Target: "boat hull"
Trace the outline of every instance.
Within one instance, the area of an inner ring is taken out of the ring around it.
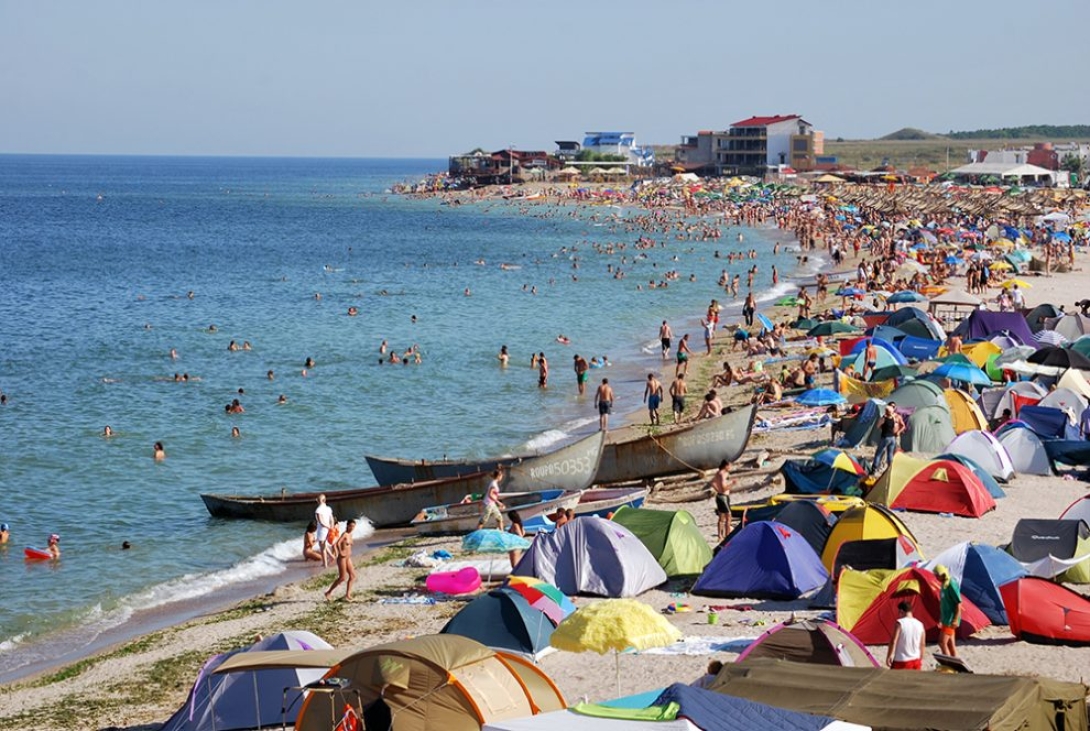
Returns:
[[[687,472],[717,469],[722,460],[735,461],[747,447],[756,413],[756,406],[747,406],[736,411],[661,434],[648,434],[635,439],[616,443],[608,443],[604,446],[595,483],[602,484],[631,481]]]
[[[458,502],[468,494],[482,493],[492,478],[488,472],[459,478],[402,485],[333,491],[257,496],[202,494],[201,497],[210,513],[215,517],[303,523],[313,520],[318,494],[324,494],[337,519],[367,517],[377,528],[409,524],[420,510],[428,506]]]
[[[642,506],[649,492],[647,487],[636,487],[634,488],[617,488],[591,489],[583,492],[578,504],[574,507],[575,517],[594,516],[606,518],[622,506],[637,508]]]
[[[481,501],[467,503],[456,503],[425,508],[412,523],[419,535],[444,535],[468,533],[476,529],[481,516]],[[501,500],[505,505],[504,514],[514,510],[518,511],[520,518],[525,521],[559,509],[574,508],[579,501],[581,491],[550,490],[549,491],[522,493],[501,493]]]
[[[506,467],[534,457],[532,455],[479,460],[412,460],[371,456],[364,456],[379,486],[453,478],[481,472],[490,472],[500,467]]]

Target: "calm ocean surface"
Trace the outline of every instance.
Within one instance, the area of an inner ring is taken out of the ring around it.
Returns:
[[[443,168],[446,161],[0,156],[0,387],[10,400],[0,411],[0,521],[11,524],[12,542],[0,551],[0,674],[34,658],[34,648],[59,627],[79,627],[83,640],[124,621],[135,611],[196,599],[255,578],[280,575],[299,562],[300,527],[216,520],[208,515],[198,495],[210,491],[248,493],[338,489],[373,484],[363,454],[427,457],[479,455],[546,447],[594,427],[593,398],[577,398],[571,356],[609,354],[621,412],[639,408],[643,377],[663,364],[653,353],[660,320],[690,324],[721,291],[714,285],[722,268],[743,274],[752,261],[728,266],[712,252],[755,247],[761,252],[757,288],[770,297],[771,237],[748,229],[743,245],[729,228],[717,244],[670,240],[635,265],[628,250],[628,279],[614,280],[605,268],[622,257],[596,253],[587,242],[634,242],[638,234],[612,230],[592,217],[632,214],[622,208],[547,209],[488,204],[455,207],[385,195],[388,186]],[[380,341],[402,351],[418,343],[423,365],[376,365]],[[24,545],[44,546],[51,531],[62,535],[60,563],[23,561]],[[552,363],[551,388],[540,392],[528,363],[533,350],[544,350]],[[671,268],[684,274],[671,288],[639,291],[635,288]],[[495,358],[501,344],[509,346],[513,366],[501,371]],[[237,396],[247,413],[227,417],[223,406]],[[153,442],[163,441],[168,457],[159,464],[150,458]],[[787,275],[794,269],[794,254],[781,251],[779,267]],[[228,352],[229,341],[253,343],[250,351]],[[702,344],[699,327],[690,326],[695,351]],[[308,356],[317,362],[306,378],[300,373]],[[578,246],[578,271],[565,247]],[[190,383],[174,383],[174,373],[189,373]],[[560,332],[572,339],[567,348],[554,342]],[[117,436],[99,436],[108,423]]]

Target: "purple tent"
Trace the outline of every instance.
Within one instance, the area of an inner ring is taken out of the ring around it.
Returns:
[[[1037,342],[1025,319],[1021,314],[1013,312],[993,312],[981,310],[975,310],[953,332],[965,340],[985,340],[1003,332],[1022,344],[1037,347]]]

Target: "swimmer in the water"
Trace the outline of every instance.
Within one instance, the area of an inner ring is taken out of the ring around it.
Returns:
[[[233,426],[231,432],[232,438],[241,438],[240,428],[237,426]]]
[[[162,443],[157,441],[153,447],[153,457],[155,461],[163,461],[166,456],[164,447]]]
[[[174,360],[178,359],[178,354],[176,349],[172,348],[170,351],[170,356],[172,360]]]
[[[112,428],[108,424],[103,428],[102,436],[108,438],[114,435]]]
[[[348,316],[354,317],[358,315],[358,308],[354,306],[350,306],[347,311]]]
[[[288,401],[286,395],[282,394],[280,394],[277,401],[278,405],[286,404]]]
[[[208,328],[208,332],[215,332],[218,330],[217,329],[216,325],[212,324],[210,324]]]
[[[304,366],[309,369],[314,367],[315,363],[312,357],[307,357]]]
[[[274,371],[271,369],[267,371],[267,379],[270,381],[274,380],[275,376]]]

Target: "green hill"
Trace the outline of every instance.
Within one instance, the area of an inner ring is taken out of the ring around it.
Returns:
[[[952,139],[1010,139],[1021,140],[1025,139],[1038,140],[1077,139],[1090,137],[1090,125],[1029,125],[1027,126],[967,131],[952,131],[946,136]]]
[[[884,136],[878,139],[885,141],[927,140],[938,139],[942,136],[921,130],[916,128],[906,127],[890,134]]]

